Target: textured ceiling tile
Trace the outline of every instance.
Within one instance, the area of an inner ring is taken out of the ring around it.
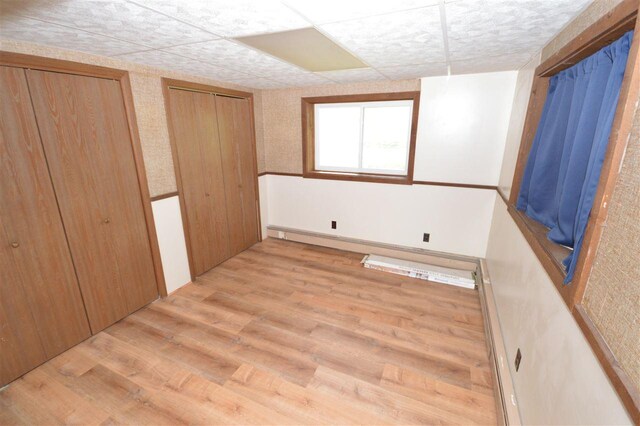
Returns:
[[[29,41],[35,41],[40,44],[49,45],[93,54],[109,56],[142,50],[147,47],[71,28],[22,17],[13,17],[9,19],[4,15],[0,21],[0,37],[10,39]]]
[[[218,37],[207,32],[124,0],[66,0],[62,1],[50,0],[29,0],[25,1],[15,0],[3,0],[3,13],[10,13],[68,26],[128,41],[136,42],[151,47],[162,47],[191,42],[208,40]]]
[[[359,68],[361,69],[340,70],[323,72],[315,73],[338,83],[348,83],[369,81],[382,80],[386,80],[385,76],[374,69],[370,68]]]
[[[241,78],[228,80],[229,82],[237,84],[245,87],[259,89],[277,89],[289,87],[293,85],[274,81],[266,78],[255,77],[253,78],[247,78],[245,79]]]
[[[276,32],[306,27],[310,24],[280,2],[273,0],[233,0],[190,0],[186,1],[166,0],[130,0],[136,3],[161,12],[208,31],[227,37],[235,37],[245,35]]]
[[[353,0],[346,1],[342,0],[328,0],[320,1],[298,0],[284,0],[284,3],[296,10],[315,24],[335,22],[366,17],[434,5],[439,3],[439,0]]]
[[[169,48],[165,50],[225,68],[233,69],[246,72],[257,76],[268,77],[285,74],[295,74],[301,71],[299,68],[276,59],[239,44],[226,40],[216,40],[208,42],[191,44]]]
[[[392,80],[398,80],[411,79],[432,76],[445,75],[447,72],[447,65],[444,63],[427,63],[423,64],[407,65],[400,66],[379,68],[378,70],[387,77]]]
[[[538,50],[564,25],[592,0],[461,0],[445,4],[450,55],[450,59],[454,61],[485,56],[497,56],[506,54],[527,52],[531,54]]]
[[[274,76],[270,77],[270,79],[287,85],[291,87],[299,87],[321,85],[332,84],[332,81],[320,75],[314,73],[306,72],[299,72],[301,73],[278,76]]]
[[[530,60],[532,55],[528,53],[521,53],[517,54],[513,54],[493,57],[485,57],[473,59],[468,59],[460,61],[451,61],[451,68],[452,74],[464,74],[490,72],[512,70],[516,70],[520,68]]]
[[[445,60],[439,8],[437,5],[420,9],[338,23],[329,24],[319,26],[323,31],[373,67],[382,67],[429,62],[440,62]]]
[[[154,50],[121,55],[117,58],[146,65],[197,75],[217,80],[229,80],[235,78],[250,77],[247,74],[236,71],[226,69],[166,52],[157,50]]]

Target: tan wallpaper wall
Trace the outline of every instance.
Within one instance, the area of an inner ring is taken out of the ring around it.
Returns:
[[[610,202],[609,213],[585,294],[583,303],[590,317],[607,342],[612,351],[637,388],[640,388],[640,172],[640,110],[636,110],[634,125],[624,159],[623,166]]]
[[[160,195],[176,191],[176,185],[161,84],[161,78],[166,77],[183,80],[247,91],[251,90],[239,86],[175,72],[161,70],[112,58],[93,55],[35,44],[10,40],[0,40],[0,50],[34,55],[78,62],[126,70],[130,71],[130,76],[135,109],[144,159],[145,167],[151,196]],[[262,132],[256,132],[257,144],[259,148],[258,152],[262,153]],[[260,111],[256,105],[256,112]]]
[[[295,173],[302,173],[302,155],[301,102],[302,97],[388,92],[415,91],[420,91],[420,80],[389,81],[320,86],[300,89],[290,89],[268,90],[262,91],[262,118],[264,126],[264,153],[265,171],[272,172]]]
[[[636,111],[632,134],[625,154],[623,166],[610,202],[610,208],[605,229],[602,236],[583,302],[590,317],[606,341],[613,353],[636,386],[640,389],[640,178],[640,110]],[[596,0],[542,50],[542,60],[546,59],[594,22],[623,0]]]

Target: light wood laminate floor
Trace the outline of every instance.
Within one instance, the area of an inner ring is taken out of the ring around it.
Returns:
[[[0,392],[0,424],[119,424],[474,424],[496,424],[496,414],[478,292],[365,269],[360,263],[362,255],[284,241],[269,239],[234,257],[163,300],[156,301],[22,377]]]

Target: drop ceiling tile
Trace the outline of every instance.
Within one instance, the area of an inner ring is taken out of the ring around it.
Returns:
[[[361,68],[359,69],[341,70],[321,72],[315,73],[338,83],[348,83],[379,80],[384,80],[387,78],[373,68]]]
[[[190,0],[186,1],[166,0],[130,0],[136,3],[176,18],[208,31],[227,37],[236,37],[246,35],[275,32],[308,27],[309,23],[297,14],[276,0],[233,0]]]
[[[439,7],[433,6],[413,10],[324,25],[320,25],[321,30],[369,64],[375,68],[427,62],[441,62],[445,60],[444,47]]]
[[[276,76],[270,77],[270,79],[281,83],[286,84],[291,87],[299,87],[321,85],[331,84],[334,82],[329,79],[315,73],[305,72],[299,72],[301,73]]]
[[[407,65],[379,68],[378,70],[389,79],[396,80],[410,79],[442,75],[447,74],[447,65],[444,63],[426,63],[422,64]]]
[[[159,68],[166,69],[209,78],[217,80],[227,81],[236,78],[245,78],[250,76],[248,74],[226,69],[159,50],[147,51],[121,55],[117,58],[128,61]]]
[[[555,0],[551,1],[533,0],[461,0],[445,5],[450,55],[452,61],[489,56],[496,56],[527,51],[531,54],[538,50],[572,18],[592,0]]]
[[[76,28],[95,33],[156,48],[217,38],[215,35],[124,0],[66,0],[62,1],[52,0],[3,0],[3,14],[8,13],[24,16]]]
[[[255,78],[236,79],[228,80],[229,82],[237,84],[245,87],[257,89],[277,89],[293,87],[292,85],[274,81],[266,78],[254,77]]]
[[[320,1],[298,0],[284,0],[285,3],[315,24],[335,22],[378,15],[422,7],[435,5],[439,3],[439,0],[352,0],[347,1],[341,0],[328,0]]]
[[[27,18],[14,16],[10,18],[4,14],[0,20],[0,37],[5,38],[32,42],[99,55],[109,56],[142,50],[147,47],[71,28]]]
[[[284,74],[295,74],[301,71],[299,68],[239,44],[228,40],[215,40],[207,42],[191,44],[164,49],[169,52],[183,55],[198,60],[222,67],[247,72],[257,76],[266,77],[276,76]]]
[[[516,70],[520,68],[530,60],[532,56],[529,52],[523,53],[515,53],[507,55],[492,57],[486,57],[471,59],[467,59],[460,61],[451,61],[451,70],[452,74],[465,74],[474,73],[493,72],[511,70]]]

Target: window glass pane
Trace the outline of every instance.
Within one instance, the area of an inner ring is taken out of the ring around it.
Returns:
[[[360,106],[355,106],[316,105],[315,120],[316,167],[320,169],[325,168],[351,168],[355,169],[359,167],[359,149],[361,125],[360,120]]]
[[[364,114],[363,154],[362,167],[366,169],[384,171],[396,171],[405,172],[407,168],[407,155],[409,146],[412,106],[377,106],[375,107],[365,107]]]

